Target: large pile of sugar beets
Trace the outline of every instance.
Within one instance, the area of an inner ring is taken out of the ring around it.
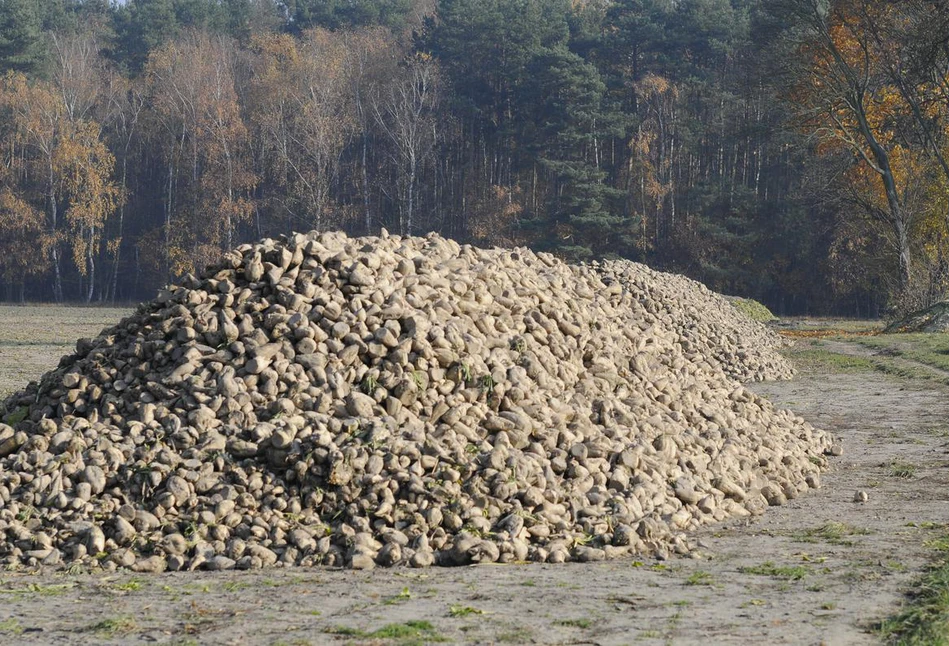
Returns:
[[[0,560],[7,565],[97,568],[149,571],[325,564],[351,567],[448,565],[481,562],[596,560],[634,553],[661,556],[689,551],[686,533],[699,525],[762,512],[817,486],[824,454],[837,451],[829,436],[749,392],[736,380],[787,376],[790,368],[773,350],[779,339],[698,284],[626,262],[576,267],[528,250],[478,249],[433,236],[352,238],[329,232],[242,245],[198,278],[187,277],[93,340],[82,340],[57,369],[4,402],[6,424],[0,425]]]

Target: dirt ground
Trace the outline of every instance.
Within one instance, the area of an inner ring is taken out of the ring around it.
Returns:
[[[82,337],[94,337],[105,327],[115,324],[123,317],[131,313],[131,308],[70,307],[47,305],[25,305],[21,306],[1,305],[0,310],[0,398],[24,386],[58,364],[61,357],[74,351],[76,340]]]
[[[324,568],[215,573],[115,574],[108,575],[0,573],[0,643],[48,644],[129,643],[198,644],[416,644],[442,642],[466,644],[878,644],[873,625],[899,608],[905,591],[933,555],[926,542],[944,535],[949,512],[949,388],[929,381],[906,380],[874,372],[831,373],[822,370],[803,373],[792,382],[757,385],[754,390],[838,435],[844,443],[844,456],[833,458],[821,489],[753,519],[709,527],[694,536],[702,556],[659,562],[649,559],[561,565],[489,565],[461,568],[399,569],[358,572]],[[854,343],[833,342],[832,351],[857,354],[870,352]],[[853,502],[856,491],[867,492],[867,502]]]

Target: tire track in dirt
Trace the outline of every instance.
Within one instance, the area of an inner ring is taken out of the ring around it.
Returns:
[[[821,344],[821,349],[832,353],[850,356],[870,358],[881,371],[898,374],[902,372],[911,374],[915,371],[922,371],[927,378],[949,386],[949,371],[902,355],[900,346],[892,348],[873,348],[857,343],[835,340],[823,340]]]

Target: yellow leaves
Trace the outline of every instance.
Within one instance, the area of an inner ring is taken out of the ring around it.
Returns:
[[[929,175],[931,161],[926,154],[918,149],[912,149],[896,144],[891,147],[890,162],[894,178],[898,186],[905,187],[918,180]]]
[[[949,179],[943,175],[927,187],[925,198],[926,207],[922,215],[914,224],[914,233],[923,243],[924,251],[928,254],[935,254],[940,248],[944,255],[949,249],[949,220],[947,216],[949,212]]]
[[[493,184],[484,195],[473,196],[470,202],[469,228],[474,238],[485,244],[503,246],[514,246],[527,243],[522,233],[518,231],[518,224],[524,209],[522,202],[523,196],[519,188],[513,189]]]
[[[872,136],[886,146],[894,139],[895,120],[909,116],[911,112],[898,89],[891,81],[886,67],[891,45],[873,36],[874,30],[893,18],[891,10],[868,0],[843,0],[833,3],[825,25],[816,29],[812,39],[800,49],[809,63],[797,83],[788,90],[788,97],[800,107],[800,123],[805,129],[817,132],[823,142],[832,138],[852,147],[868,134],[860,132],[865,120],[872,132]],[[839,144],[830,144],[829,151],[839,148]]]
[[[8,187],[4,187],[0,192],[0,229],[6,233],[20,232],[37,235],[43,230],[43,217],[42,213],[16,194]]]
[[[895,3],[878,2],[874,0],[837,0],[831,4],[831,9],[828,19],[830,23],[828,31],[836,49],[836,53],[848,67],[854,70],[864,70],[878,68],[886,56],[893,53],[892,48],[896,47],[897,43],[873,37],[874,31],[883,25],[891,24],[897,17],[895,10]]]
[[[151,101],[155,111],[163,121],[170,136],[164,140],[166,145],[173,147],[180,144],[179,137],[187,138],[200,152],[210,151],[210,157],[226,154],[222,151],[229,143],[232,150],[248,143],[247,130],[241,118],[235,86],[233,44],[222,38],[213,38],[206,34],[193,34],[184,40],[173,41],[153,52],[149,59],[146,72]]]
[[[9,73],[4,79],[0,95],[0,104],[10,112],[13,123],[13,136],[15,144],[22,146],[29,146],[38,150],[42,156],[47,157],[52,154],[61,124],[66,118],[65,106],[52,85],[45,82],[30,83],[25,76],[19,73]]]
[[[181,275],[193,271],[197,265],[191,255],[181,244],[173,244],[166,249],[169,263],[169,270],[172,274]]]
[[[647,232],[656,230],[648,226],[661,210],[663,204],[673,187],[671,172],[671,156],[663,153],[663,148],[669,145],[668,138],[675,121],[675,111],[679,95],[678,87],[666,78],[650,73],[644,76],[634,87],[642,107],[643,121],[628,143],[632,153],[626,173],[626,183],[629,188],[627,198],[630,210],[637,215],[639,222],[638,248],[644,252],[656,241],[648,239]]]
[[[0,190],[0,275],[6,281],[19,281],[29,276],[42,273],[45,267],[44,257],[47,251],[50,239],[44,232],[44,218],[42,213],[7,186]]]
[[[101,127],[91,120],[64,124],[60,141],[53,154],[53,166],[59,178],[63,196],[66,200],[65,217],[68,225],[74,262],[81,274],[85,275],[87,256],[98,253],[103,228],[107,219],[116,211],[122,198],[121,191],[113,179],[114,157],[101,139]]]
[[[290,34],[266,33],[255,35],[252,40],[251,48],[258,56],[262,60],[266,61],[266,65],[257,72],[264,75],[274,74],[279,67],[296,63],[300,57],[296,39]]]
[[[60,140],[53,154],[52,162],[65,200],[65,216],[68,224],[74,261],[80,273],[85,274],[87,256],[98,252],[103,228],[107,219],[116,211],[122,198],[121,191],[112,178],[116,160],[102,140],[100,125],[92,121],[81,121],[74,123],[67,122],[63,124]]]
[[[802,127],[815,135],[817,153],[823,155],[850,153],[856,162],[846,173],[846,187],[862,200],[897,220],[902,218],[898,201],[904,201],[909,185],[927,172],[925,155],[905,148],[907,128],[912,128],[913,111],[893,77],[891,67],[897,44],[878,36],[898,17],[892,8],[869,0],[841,0],[832,4],[829,14],[813,25],[812,37],[805,50],[810,63],[790,95],[799,103]],[[897,187],[888,195],[885,190],[888,183]]]
[[[172,241],[165,259],[172,274],[202,265],[224,246],[232,243],[236,226],[253,215],[251,195],[258,181],[253,164],[250,133],[242,114],[237,92],[238,53],[232,40],[201,33],[192,33],[157,50],[150,56],[147,68],[147,85],[152,107],[165,131],[159,140],[168,174],[175,178],[176,195],[169,196],[172,212],[167,213],[166,234]],[[276,78],[281,65],[294,65],[300,58],[296,44],[290,36],[269,35],[255,38],[254,46],[268,62],[257,71],[265,78]],[[275,83],[268,86],[267,93],[281,98],[282,89]]]
[[[114,158],[102,139],[101,127],[96,121],[70,118],[63,92],[51,81],[29,81],[21,74],[6,75],[0,86],[0,104],[11,117],[6,144],[23,151],[11,159],[15,165],[0,198],[3,221],[2,226],[9,239],[16,239],[15,231],[23,231],[24,222],[43,233],[38,251],[32,255],[37,265],[43,266],[39,259],[51,243],[69,242],[78,270],[85,273],[87,254],[97,252],[105,222],[115,211],[121,200],[120,190],[113,181]],[[50,210],[48,223],[42,208],[51,202],[56,205],[56,211]],[[65,219],[67,232],[60,229],[60,215]]]
[[[297,39],[272,36],[255,40],[258,56],[254,62],[248,113],[252,115],[255,138],[261,145],[267,183],[280,187],[286,197],[280,205],[311,227],[322,228],[325,215],[331,210],[339,212],[329,197],[333,167],[347,143],[356,133],[359,119],[366,120],[372,118],[371,97],[375,74],[382,78],[384,72],[379,72],[380,61],[390,62],[385,49],[395,46],[384,30],[373,29],[342,33],[316,28],[307,30]]]
[[[122,237],[118,236],[111,239],[106,242],[106,249],[109,254],[113,256],[118,252],[121,246],[122,242]]]
[[[866,36],[855,30],[855,26],[837,13],[835,16],[836,20],[831,25],[829,29],[830,34],[838,53],[846,64],[853,69],[859,69],[864,65],[873,63],[873,60],[867,60],[868,54],[864,40]]]
[[[647,99],[664,96],[674,100],[678,97],[678,88],[672,83],[665,78],[652,73],[647,73],[635,86],[638,93],[643,97]]]

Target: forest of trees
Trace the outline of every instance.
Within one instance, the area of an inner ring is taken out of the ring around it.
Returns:
[[[149,297],[159,285],[202,267],[239,242],[296,231],[342,229],[354,234],[438,232],[466,243],[531,246],[576,262],[617,255],[697,278],[716,290],[758,298],[780,313],[832,313],[867,316],[924,306],[949,292],[949,5],[935,0],[128,0],[0,0],[0,299],[122,303]]]

